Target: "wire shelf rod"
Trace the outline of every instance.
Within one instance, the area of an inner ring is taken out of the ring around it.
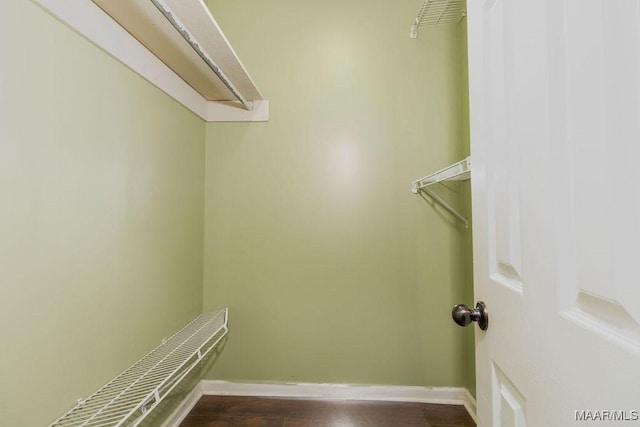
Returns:
[[[55,422],[50,426],[121,426],[125,424],[132,427],[138,425],[191,371],[207,354],[215,348],[228,332],[228,308],[217,312],[203,314],[168,339],[89,397]]]
[[[443,207],[457,218],[464,223],[465,228],[468,228],[469,224],[468,220],[454,208],[448,203],[441,198],[434,192],[428,188],[422,188],[420,191],[427,193],[430,197],[436,201]]]
[[[456,181],[467,180],[471,178],[471,159],[468,157],[463,160],[441,169],[433,173],[412,182],[411,189],[414,194],[422,192],[426,194],[465,224],[465,228],[468,228],[469,222],[466,218],[429,188],[431,186],[435,184],[450,181]]]
[[[424,16],[428,19],[441,20],[445,18],[454,18],[457,20],[461,17],[455,12],[451,11],[443,13],[439,12],[435,12]]]
[[[447,0],[443,8],[442,8],[438,17],[436,20],[435,24],[437,25],[445,12],[448,10],[451,4],[451,0]]]
[[[470,179],[470,173],[471,161],[470,157],[468,157],[463,160],[441,169],[433,173],[412,182],[412,192],[417,193],[420,189],[425,188],[438,183],[446,181],[456,181]]]
[[[188,375],[192,368],[209,354],[211,350],[213,350],[224,337],[228,331],[225,320],[225,330],[224,334],[220,335],[213,345],[208,348],[198,359],[191,368],[183,372],[173,383],[170,388],[165,391],[161,398],[156,400],[152,406],[148,408],[146,413],[151,412],[182,380]],[[137,427],[144,417],[140,417],[131,427]]]
[[[196,331],[185,341],[178,346],[175,350],[170,353],[162,360],[155,366],[157,366],[161,363],[175,351],[179,349],[200,332],[207,324],[204,324],[200,329]],[[142,403],[141,401],[136,407],[132,408],[129,413],[125,419],[127,419],[141,407]],[[146,395],[149,396],[156,392],[158,387],[159,388],[167,381],[166,379],[159,385],[158,385],[156,389],[152,390]],[[172,373],[173,374],[181,368],[188,361],[186,360],[173,370]],[[167,377],[167,379],[169,378],[171,377]]]
[[[252,104],[248,102],[226,75],[201,46],[193,36],[180,21],[166,3],[162,0],[151,0],[151,2],[166,19],[183,38],[193,50],[214,73],[246,110],[252,111]]]
[[[459,22],[466,14],[466,4],[465,0],[423,0],[419,9],[413,25],[411,26],[410,35],[411,38],[417,38],[419,27],[427,25],[435,25],[453,23]]]

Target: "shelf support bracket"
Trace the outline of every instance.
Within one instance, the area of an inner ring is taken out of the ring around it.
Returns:
[[[466,229],[469,227],[469,223],[467,219],[448,203],[438,196],[434,191],[430,189],[425,187],[418,190],[425,193],[430,197],[437,202],[444,208],[453,215],[464,223]]]

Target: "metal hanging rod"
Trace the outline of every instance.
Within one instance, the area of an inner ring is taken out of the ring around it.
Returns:
[[[216,75],[242,105],[246,110],[251,111],[254,105],[247,101],[224,73],[215,63],[192,35],[186,28],[163,0],[149,0],[161,13],[198,55]]]
[[[450,23],[459,23],[466,14],[466,0],[423,0],[410,32],[410,38],[417,38],[418,28],[424,25],[434,25]]]

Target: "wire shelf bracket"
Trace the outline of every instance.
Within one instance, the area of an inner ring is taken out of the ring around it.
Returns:
[[[448,203],[441,198],[429,187],[435,184],[450,181],[461,181],[471,179],[471,158],[468,157],[463,160],[439,170],[431,174],[412,182],[411,189],[414,194],[420,193],[421,191],[426,193],[448,211],[459,219],[465,224],[465,228],[468,228],[469,223],[467,219]]]
[[[84,426],[96,427],[101,426],[138,426],[144,419],[221,341],[228,334],[228,308],[218,311],[202,314],[149,353],[86,399],[79,399],[76,406],[49,426],[51,427]]]
[[[416,39],[418,35],[418,28],[422,26],[431,25],[435,25],[451,23],[459,23],[466,15],[466,4],[465,0],[423,0],[413,25],[410,30],[410,38]]]

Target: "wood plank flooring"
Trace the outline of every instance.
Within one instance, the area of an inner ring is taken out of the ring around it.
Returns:
[[[411,427],[415,426],[430,427],[472,427],[476,425],[463,406],[416,403],[299,399],[222,396],[203,396],[179,427],[224,427],[231,426],[264,427]]]

